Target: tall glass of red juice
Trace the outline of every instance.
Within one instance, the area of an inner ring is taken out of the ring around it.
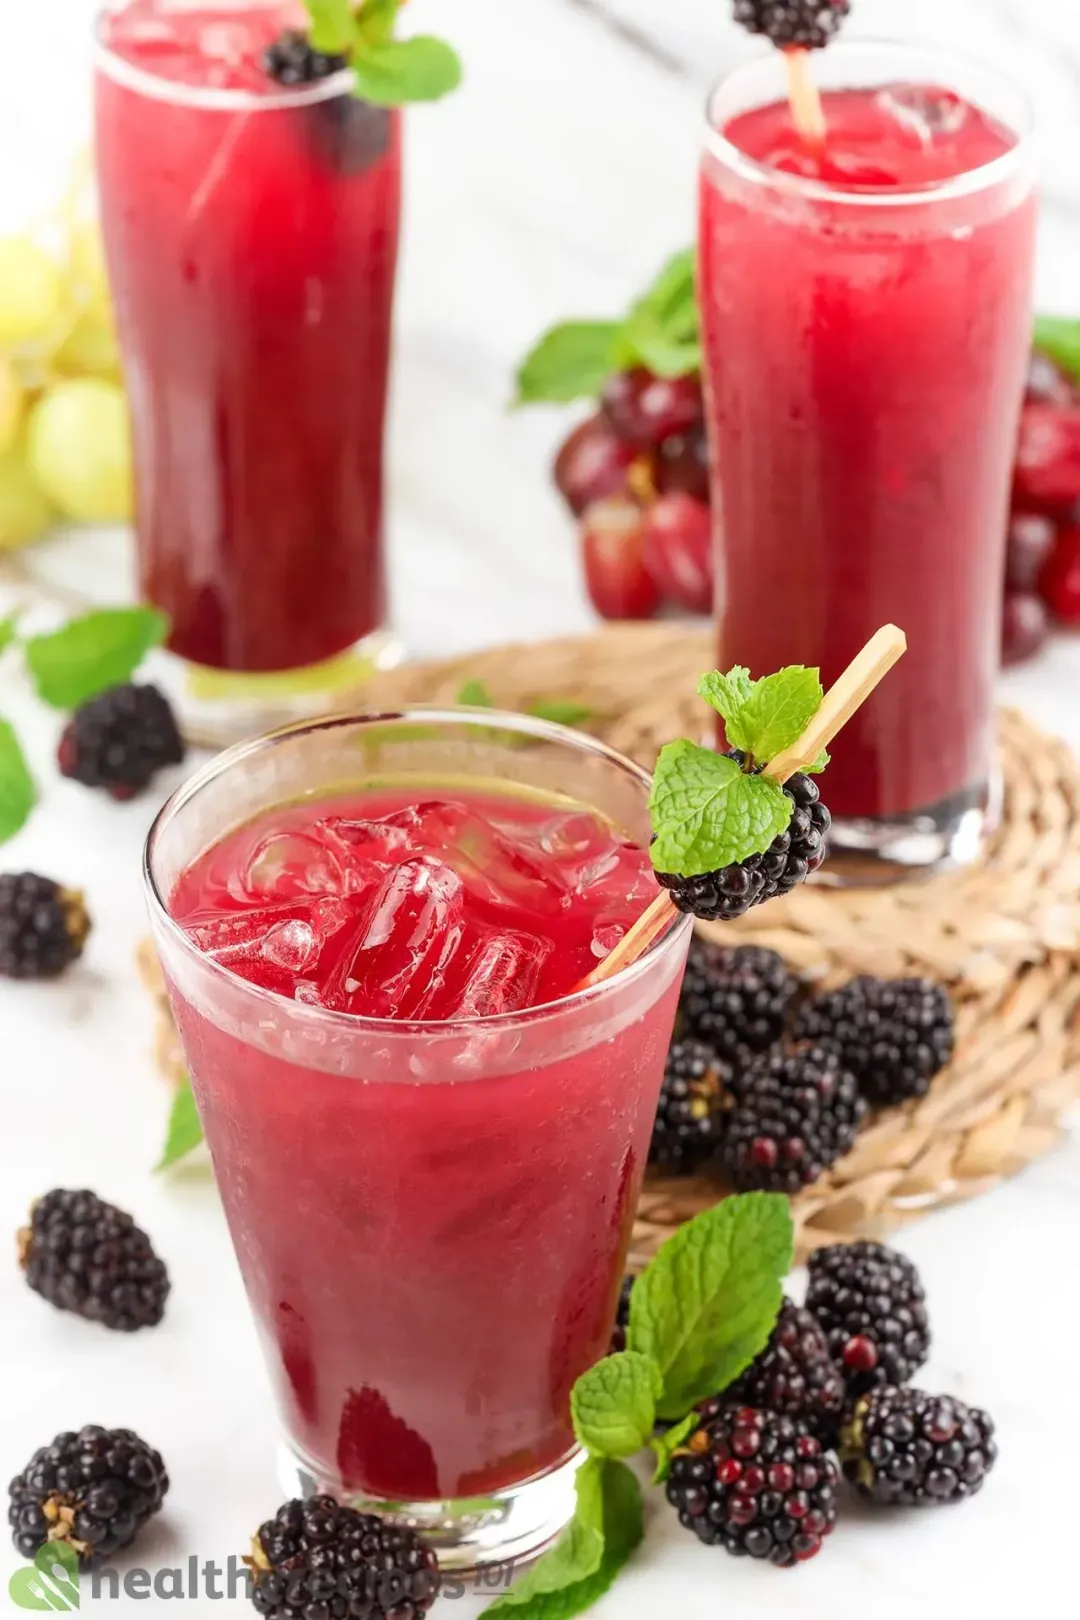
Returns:
[[[653,898],[645,772],[596,741],[528,717],[464,709],[300,724],[224,753],[185,786],[162,811],[147,841],[146,874],[152,922],[234,1244],[262,1339],[284,1427],[284,1483],[291,1493],[324,1491],[423,1527],[449,1569],[520,1559],[552,1539],[571,1514],[577,1457],[568,1409],[574,1379],[607,1352],[688,943],[683,919],[640,961],[587,991],[576,988]]]
[[[103,229],[134,432],[138,564],[142,593],[170,617],[176,695],[190,726],[214,741],[249,734],[325,698],[325,683],[389,659],[395,646],[386,626],[383,449],[400,204],[400,114],[357,101],[347,70],[291,90],[278,85],[261,66],[264,50],[296,16],[285,0],[211,0],[178,8],[164,0],[125,0],[102,14],[97,30],[96,145]]]
[[[1026,108],[1018,93],[966,60],[903,46],[839,43],[812,56],[829,130],[823,150],[808,150],[792,125],[781,54],[743,66],[719,86],[711,98],[701,180],[700,284],[718,571],[718,632],[723,666],[742,662],[756,675],[794,659],[820,667],[826,686],[879,624],[894,621],[906,631],[910,650],[895,674],[859,711],[835,744],[828,788],[834,823],[830,869],[862,882],[974,856],[994,806],[994,702],[1009,482],[1030,332],[1035,215]]]

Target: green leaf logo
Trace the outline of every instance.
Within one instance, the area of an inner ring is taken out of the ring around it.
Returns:
[[[78,1560],[74,1550],[64,1542],[50,1542],[41,1547],[36,1554],[33,1567],[16,1571],[9,1580],[9,1596],[17,1607],[28,1610],[65,1611],[80,1608]]]

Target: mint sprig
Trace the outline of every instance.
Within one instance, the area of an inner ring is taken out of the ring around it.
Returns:
[[[674,255],[645,292],[620,320],[569,320],[550,328],[522,361],[516,375],[516,404],[566,403],[579,398],[596,398],[611,373],[642,364],[659,376],[672,378],[700,370],[701,354],[698,309],[695,293],[695,257],[692,249]]]
[[[5,842],[21,829],[29,817],[37,801],[37,791],[16,732],[10,722],[0,719],[0,843]]]
[[[1051,360],[1075,382],[1080,383],[1080,320],[1054,316],[1037,316],[1034,323],[1033,347]]]
[[[714,871],[765,851],[790,822],[794,806],[778,781],[758,771],[800,739],[822,702],[823,692],[818,670],[795,664],[756,681],[742,665],[725,672],[714,670],[700,677],[698,692],[723,718],[729,744],[744,754],[743,764],[682,738],[663,747],[657,762],[649,805],[654,837],[650,853],[655,870],[688,878]],[[825,750],[807,769],[820,772],[829,762]]]
[[[41,698],[53,707],[70,711],[110,687],[127,682],[149,650],[161,643],[168,631],[166,615],[147,607],[95,610],[73,619],[56,631],[30,637],[23,643],[26,663]]]
[[[177,1088],[170,1113],[165,1142],[154,1169],[159,1172],[170,1168],[193,1151],[203,1140],[203,1132],[189,1078],[185,1077]]]
[[[636,1281],[631,1296],[630,1349],[605,1358],[578,1379],[570,1397],[575,1434],[589,1456],[577,1474],[575,1516],[557,1543],[483,1613],[489,1615],[515,1611],[518,1620],[572,1620],[605,1593],[643,1536],[643,1509],[638,1480],[621,1459],[650,1444],[656,1456],[656,1482],[666,1479],[672,1458],[699,1423],[690,1406],[723,1390],[767,1342],[780,1308],[783,1280],[793,1256],[793,1223],[786,1198],[762,1193],[733,1197],[691,1222],[666,1243]],[[682,1420],[663,1437],[651,1437],[657,1415]]]
[[[578,725],[592,717],[593,711],[589,706],[571,700],[551,699],[538,699],[526,706],[522,712],[534,717],[569,726]],[[479,679],[471,678],[463,684],[456,695],[455,702],[464,706],[494,708],[498,706],[486,684]]]
[[[365,0],[357,8],[348,0],[304,0],[311,21],[310,40],[317,50],[346,57],[354,75],[355,95],[375,105],[389,107],[438,99],[456,88],[461,80],[461,63],[455,51],[442,40],[426,35],[397,40],[393,35],[402,0]]]

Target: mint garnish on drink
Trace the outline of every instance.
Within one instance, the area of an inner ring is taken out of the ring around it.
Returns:
[[[657,1478],[664,1478],[671,1460],[699,1424],[692,1407],[727,1388],[765,1346],[774,1327],[782,1299],[782,1282],[793,1260],[793,1224],[787,1199],[779,1195],[756,1193],[729,1198],[679,1229],[634,1283],[627,1350],[605,1358],[578,1379],[570,1397],[575,1435],[589,1456],[577,1475],[575,1515],[557,1543],[484,1613],[516,1613],[519,1620],[568,1620],[588,1609],[610,1586],[643,1536],[643,1504],[637,1480],[623,1459],[652,1446],[657,1456]],[[664,1417],[681,1419],[676,1428],[654,1440],[655,1421]]]
[[[396,40],[394,31],[403,0],[364,0],[358,7],[349,0],[303,0],[311,20],[309,35],[312,48],[327,57],[343,59],[353,72],[356,96],[374,105],[387,107],[438,99],[456,88],[461,78],[461,64],[456,53],[445,41],[426,35]]]

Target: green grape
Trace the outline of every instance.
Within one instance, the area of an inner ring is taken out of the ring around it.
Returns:
[[[102,239],[99,226],[95,220],[85,220],[73,226],[69,237],[69,269],[80,295],[93,306],[108,305],[109,296]]]
[[[59,375],[66,377],[88,375],[97,376],[110,381],[118,381],[120,374],[119,353],[110,311],[107,305],[94,305],[82,313],[52,358],[52,366]]]
[[[23,413],[24,392],[18,373],[10,360],[0,352],[0,457],[9,451],[15,443]]]
[[[64,294],[62,278],[53,258],[29,235],[0,239],[0,345],[17,345],[41,339],[55,323],[63,308]]]
[[[94,377],[60,381],[36,402],[29,416],[27,437],[29,465],[43,490],[64,515],[78,522],[122,521],[130,518],[132,505],[131,445],[128,412],[123,392],[118,385]]]
[[[53,517],[52,507],[33,476],[20,449],[13,449],[0,458],[0,551],[16,549],[33,541],[49,528]]]

